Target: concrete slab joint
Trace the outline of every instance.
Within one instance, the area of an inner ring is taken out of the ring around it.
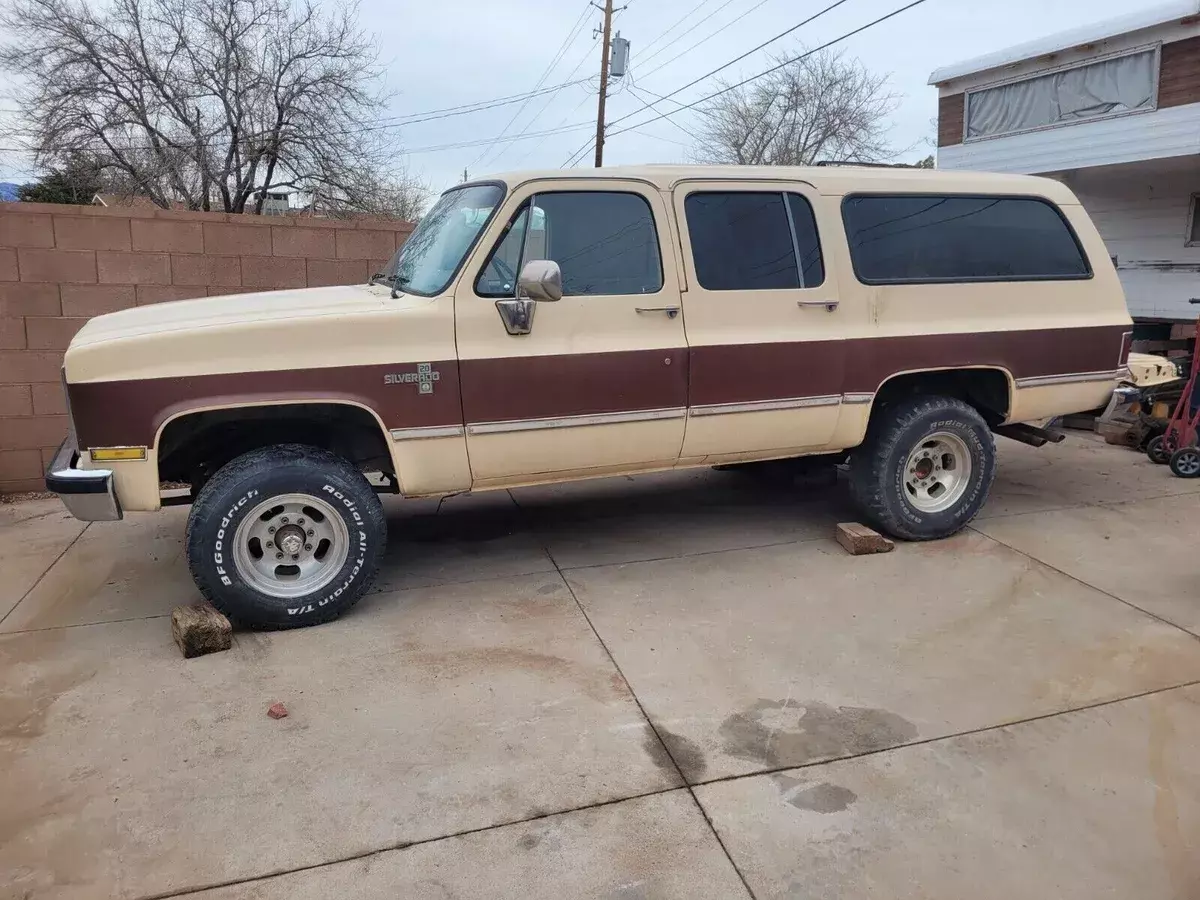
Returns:
[[[1180,900],[1200,881],[1200,610],[1184,586],[1194,585],[1197,483],[1176,479],[1138,455],[1075,436],[1042,450],[1004,443],[993,498],[971,529],[943,542],[904,544],[867,562],[832,547],[829,534],[855,517],[840,487],[791,488],[712,470],[602,480],[434,500],[384,499],[391,539],[375,591],[339,621],[309,630],[240,633],[226,652],[182,661],[165,630],[186,625],[197,596],[185,562],[186,507],[85,527],[53,500],[0,504],[0,835],[0,896],[225,900],[600,898],[880,897]],[[40,464],[41,447],[0,451],[3,472],[18,477]],[[38,390],[0,393],[10,418],[49,408]],[[1154,580],[1128,561],[1153,559]]]

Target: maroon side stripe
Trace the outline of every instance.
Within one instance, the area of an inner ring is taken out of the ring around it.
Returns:
[[[413,428],[732,403],[874,391],[893,373],[914,370],[980,365],[1007,368],[1016,379],[1115,370],[1122,362],[1125,325],[1078,328],[873,338],[838,341],[751,344],[585,354],[432,362],[439,376],[432,393],[420,394],[416,383],[386,383],[385,375],[416,373],[416,363],[310,369],[71,384],[68,389],[81,447],[152,444],[159,426],[175,414],[195,407],[275,401],[351,401],[375,410],[387,428]]]

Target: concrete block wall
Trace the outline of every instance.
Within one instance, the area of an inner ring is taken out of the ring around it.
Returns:
[[[0,202],[0,493],[43,490],[43,470],[68,429],[59,376],[67,343],[90,317],[126,308],[169,301],[273,289],[361,283],[382,266],[413,229],[412,223],[381,220],[348,221],[163,210]]]

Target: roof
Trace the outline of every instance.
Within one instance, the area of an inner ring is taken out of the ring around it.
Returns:
[[[857,192],[918,192],[949,191],[957,193],[1020,194],[1042,196],[1059,203],[1078,203],[1070,190],[1057,181],[1032,176],[935,169],[862,167],[850,165],[808,167],[666,165],[639,165],[610,167],[537,170],[503,173],[475,180],[470,183],[502,180],[510,189],[528,181],[548,179],[569,180],[625,179],[647,182],[660,190],[669,191],[683,181],[726,180],[792,181],[809,183],[821,194],[840,195]]]
[[[1200,0],[1172,0],[1165,3],[1149,6],[1116,18],[1085,24],[1078,27],[937,69],[930,76],[928,84],[937,85],[964,76],[982,72],[1076,47],[1105,40],[1117,36],[1153,27],[1200,14]]]

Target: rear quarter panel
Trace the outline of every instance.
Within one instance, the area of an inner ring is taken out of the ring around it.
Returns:
[[[855,277],[848,248],[838,261],[848,268],[842,282],[843,299],[865,306],[869,312],[862,336],[871,340],[848,342],[847,393],[874,394],[889,377],[906,372],[955,368],[992,368],[1006,373],[1012,393],[1008,421],[1028,421],[1103,406],[1118,380],[1131,323],[1121,285],[1104,243],[1085,211],[1061,185],[1053,185],[1059,203],[1030,190],[1032,178],[1006,191],[990,184],[977,190],[942,190],[931,184],[926,193],[969,193],[1037,197],[1057,206],[1075,233],[1093,271],[1090,278],[1070,280],[866,285]],[[842,436],[853,435],[857,444],[865,433],[869,404],[856,411],[847,408]]]

